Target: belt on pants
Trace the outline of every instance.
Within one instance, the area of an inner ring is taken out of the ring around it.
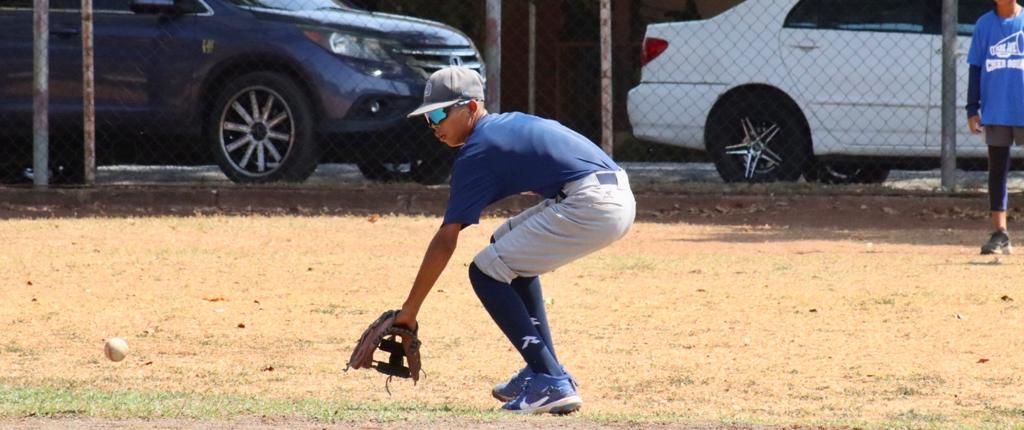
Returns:
[[[602,172],[596,173],[594,175],[600,185],[618,185],[618,181],[617,176],[615,172]],[[568,197],[568,196],[563,189],[558,192],[555,199],[556,202],[560,202]]]

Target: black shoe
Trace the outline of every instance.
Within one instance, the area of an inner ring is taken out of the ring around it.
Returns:
[[[981,254],[984,255],[997,254],[995,253],[1009,254],[1012,252],[1012,248],[1009,236],[1008,236],[1007,232],[999,230],[993,233],[987,243],[981,247]]]

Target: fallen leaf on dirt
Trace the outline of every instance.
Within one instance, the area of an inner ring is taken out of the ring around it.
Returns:
[[[373,223],[374,223],[380,220],[381,218],[382,217],[378,214],[371,214],[367,219],[368,222]]]
[[[204,301],[213,302],[220,302],[227,301],[227,299],[223,297],[219,296],[215,296],[217,297],[204,297],[203,299]]]
[[[977,363],[986,363],[991,360],[986,358],[982,358],[978,360]]]
[[[1012,302],[1013,300],[1010,296],[1006,295],[1003,295],[1001,298],[1002,301],[1007,302]]]

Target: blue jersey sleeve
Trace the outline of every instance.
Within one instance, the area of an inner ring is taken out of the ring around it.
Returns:
[[[973,66],[984,67],[986,57],[987,43],[985,36],[988,30],[987,25],[987,21],[984,15],[977,21],[972,35],[971,44],[968,52],[967,63]]]
[[[497,186],[494,175],[485,164],[473,159],[460,159],[454,167],[452,176],[449,200],[444,219],[443,224],[456,224],[469,225],[478,223],[483,210],[497,198]]]

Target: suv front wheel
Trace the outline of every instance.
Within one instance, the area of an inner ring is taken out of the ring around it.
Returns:
[[[316,169],[320,153],[315,139],[313,110],[304,92],[288,76],[267,72],[256,72],[231,78],[226,83],[208,117],[207,132],[214,156],[219,166],[228,178],[237,183],[264,183],[278,181],[305,181]]]
[[[457,150],[446,147],[432,139],[423,141],[423,147],[406,152],[399,152],[400,155],[384,154],[373,152],[365,152],[360,155],[357,161],[358,168],[366,179],[374,181],[387,182],[401,182],[411,180],[424,185],[434,185],[443,184],[449,179]]]

